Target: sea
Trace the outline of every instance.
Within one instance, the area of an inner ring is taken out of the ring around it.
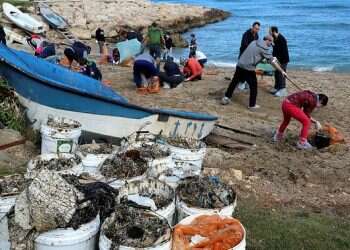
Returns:
[[[209,64],[221,67],[232,67],[236,65],[242,35],[251,25],[255,21],[260,21],[262,25],[259,35],[261,39],[267,33],[270,26],[277,26],[281,34],[285,36],[288,42],[290,58],[289,68],[321,71],[350,72],[350,0],[156,0],[152,2],[165,3],[177,3],[198,5],[222,9],[228,11],[232,14],[229,18],[221,22],[194,29],[183,35],[190,41],[190,33],[196,33],[198,48],[207,55]],[[175,57],[185,57],[188,53],[188,49],[175,49]]]

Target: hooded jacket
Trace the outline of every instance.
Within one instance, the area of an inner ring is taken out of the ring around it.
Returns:
[[[237,66],[246,70],[251,71],[255,71],[256,67],[256,65],[262,61],[263,59],[267,59],[269,63],[271,63],[273,59],[272,53],[270,49],[265,43],[263,40],[258,40],[251,42],[247,48],[246,48],[241,56],[238,61]]]

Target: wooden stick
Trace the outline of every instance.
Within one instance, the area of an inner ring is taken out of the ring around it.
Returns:
[[[248,135],[254,137],[263,137],[261,136],[256,134],[248,131],[244,131],[242,130],[236,129],[226,126],[218,124],[214,125],[216,126],[223,129],[230,130],[230,131],[242,134]]]
[[[8,148],[23,144],[25,143],[26,139],[20,139],[22,140],[18,140],[7,144],[0,145],[0,150],[8,149]]]

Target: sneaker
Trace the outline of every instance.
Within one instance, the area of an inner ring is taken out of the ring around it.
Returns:
[[[313,149],[313,147],[308,141],[302,142],[298,141],[297,144],[297,148],[303,150],[309,150]]]
[[[256,104],[255,106],[249,106],[248,108],[252,110],[260,109],[261,107],[261,106]]]
[[[272,88],[269,92],[274,95],[278,90],[274,88]]]
[[[164,82],[163,84],[163,88],[166,89],[170,89],[171,88],[169,84]]]
[[[221,101],[222,106],[223,105],[227,105],[231,102],[230,98],[229,98],[225,96],[224,96]]]
[[[276,130],[273,136],[273,142],[278,142],[282,140],[283,138],[283,133],[281,133],[277,130]]]
[[[287,92],[286,88],[284,88],[279,90],[273,95],[276,97],[283,97],[287,96]]]

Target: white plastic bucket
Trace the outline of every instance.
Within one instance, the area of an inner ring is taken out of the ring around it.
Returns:
[[[143,248],[137,248],[125,246],[119,246],[118,250],[171,250],[172,248],[172,243],[171,236],[170,234],[170,239],[159,244],[151,247]],[[108,222],[111,217],[109,218],[107,218],[107,219],[102,226],[101,229],[99,241],[99,250],[110,250],[112,245],[112,241],[107,238],[104,233],[104,231],[105,223],[109,223]],[[159,216],[158,215],[152,212],[148,212],[157,216]]]
[[[99,174],[99,168],[102,163],[108,158],[108,155],[103,155],[87,154],[82,160],[83,173],[84,172],[86,172],[93,175]]]
[[[172,201],[166,206],[161,208],[156,208],[158,209],[154,212],[160,216],[167,219],[170,225],[173,225],[174,221],[174,216],[176,207],[175,204],[175,193],[174,189],[165,183],[155,179],[149,179],[145,180],[129,182],[128,183],[127,185],[128,195],[136,194],[139,194],[145,191],[149,193],[160,194],[164,195],[169,199]]]
[[[181,179],[178,177],[173,175],[169,176],[165,174],[163,174],[158,177],[159,180],[164,182],[168,185],[172,187],[174,189],[176,189]]]
[[[246,231],[243,225],[240,223],[241,227],[242,226],[244,234],[243,237],[242,241],[239,244],[229,250],[245,250],[246,248]],[[185,218],[178,223],[178,224],[183,225],[187,225],[191,224],[192,221],[203,214],[197,214]],[[232,219],[232,216],[226,216],[220,215],[223,217],[231,217]],[[211,215],[210,213],[207,215]]]
[[[203,160],[206,153],[206,147],[205,143],[199,141],[199,149],[189,149],[173,146],[168,144],[164,144],[164,146],[171,150],[174,167],[173,174],[181,178],[197,175],[200,175],[202,168]]]
[[[145,159],[148,161],[149,169],[147,173],[148,177],[154,177],[156,178],[166,171],[171,168],[173,168],[173,160],[171,152],[165,147],[162,145],[156,144],[155,142],[149,141],[139,141],[131,144],[126,147],[127,150],[133,149],[142,150],[143,145],[145,145],[145,144],[149,146],[156,145],[162,150],[170,152],[168,156],[167,156],[155,159]]]
[[[59,121],[63,121],[69,124],[74,124],[72,123],[78,124],[78,128],[68,129],[59,129],[42,123],[40,131],[42,136],[41,154],[56,153],[75,153],[78,143],[78,141],[82,131],[81,124],[75,121],[68,119],[63,118],[63,120],[59,118]]]
[[[0,249],[3,250],[10,250],[10,245],[11,247],[9,236],[8,225],[8,221],[7,214],[15,204],[16,200],[16,196],[11,196],[7,197],[0,197]]]
[[[44,160],[48,161],[52,159],[65,158],[73,158],[77,156],[73,154],[68,154],[62,153],[64,154],[43,154],[36,157],[28,162],[27,167],[27,171],[25,175],[26,180],[27,179],[33,179],[39,173],[36,169],[37,161],[42,160]],[[75,165],[70,169],[59,171],[60,173],[64,173],[78,175],[82,173],[83,172],[83,168],[81,163]]]
[[[177,197],[176,205],[177,211],[178,219],[181,220],[189,216],[201,214],[218,214],[224,216],[232,216],[233,213],[237,204],[237,195],[234,200],[233,204],[231,204],[222,208],[214,209],[209,209],[194,207],[190,206],[184,202],[182,201]]]
[[[35,250],[95,250],[97,243],[97,234],[99,230],[100,226],[100,220],[98,215],[95,219],[90,222],[80,226],[77,230],[71,228],[63,229],[57,229],[40,234],[34,241],[35,245]]]

